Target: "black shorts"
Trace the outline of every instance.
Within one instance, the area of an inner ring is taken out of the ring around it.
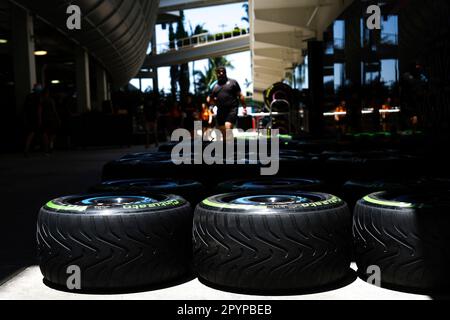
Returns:
[[[230,123],[234,125],[237,123],[238,115],[238,108],[234,108],[234,109],[222,111],[219,110],[218,115],[217,113],[216,121],[218,126],[225,126],[226,123]]]

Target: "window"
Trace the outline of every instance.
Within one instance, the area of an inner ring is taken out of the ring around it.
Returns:
[[[381,42],[384,44],[394,45],[398,45],[398,16],[391,15],[384,18],[383,17],[382,21]]]

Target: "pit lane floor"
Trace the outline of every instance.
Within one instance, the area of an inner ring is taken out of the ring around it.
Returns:
[[[55,290],[44,285],[41,273],[37,266],[31,266],[23,270],[12,277],[0,287],[0,300],[189,300],[193,301],[200,300],[429,300],[433,297],[405,293],[379,288],[366,283],[362,280],[358,279],[346,287],[331,291],[319,293],[293,296],[256,296],[252,295],[236,294],[213,289],[204,285],[196,279],[177,286],[159,290],[139,293],[111,295],[74,294]]]
[[[374,287],[359,279],[343,288],[327,292],[297,296],[264,297],[234,294],[212,289],[195,280],[170,288],[142,293],[122,295],[77,295],[53,290],[43,284],[41,274],[37,266],[35,232],[37,215],[40,207],[50,199],[63,195],[81,193],[100,181],[101,169],[106,162],[116,159],[127,153],[146,151],[143,147],[132,147],[134,148],[98,149],[58,152],[49,157],[34,155],[27,159],[20,155],[1,155],[0,160],[0,192],[2,196],[0,230],[0,299],[43,299],[47,300],[88,299],[104,299],[193,300],[278,299],[409,299],[430,299],[431,297],[403,293]]]

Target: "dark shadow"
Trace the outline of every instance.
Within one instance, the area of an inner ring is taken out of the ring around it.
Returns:
[[[43,278],[43,283],[48,287],[55,290],[63,292],[75,294],[96,295],[107,295],[130,294],[134,294],[155,291],[169,288],[174,287],[193,281],[197,277],[193,274],[190,274],[174,280],[158,284],[146,286],[141,286],[132,288],[118,289],[101,289],[69,290],[67,287],[54,284],[50,282]]]
[[[0,286],[4,285],[6,283],[12,279],[26,268],[28,266],[25,264],[15,264],[13,265],[0,265]]]
[[[244,289],[235,288],[217,285],[199,277],[199,281],[203,284],[211,288],[218,290],[232,293],[248,295],[269,296],[296,296],[303,295],[316,294],[325,292],[332,291],[348,286],[357,280],[357,275],[355,271],[349,268],[348,274],[341,280],[332,284],[326,286],[314,288],[306,288],[283,290],[266,290]]]
[[[450,288],[434,289],[424,289],[414,288],[396,285],[391,284],[382,282],[381,284],[381,288],[393,291],[395,291],[409,294],[424,295],[428,296],[434,300],[450,300]],[[368,276],[363,274],[358,274],[359,278],[367,283]]]

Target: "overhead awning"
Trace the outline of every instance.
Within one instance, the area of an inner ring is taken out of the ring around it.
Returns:
[[[283,81],[290,75],[295,67],[303,62],[308,40],[313,39],[322,40],[323,33],[326,29],[354,0],[249,0],[250,11],[252,60],[254,85],[254,93],[253,98],[257,101],[263,101],[263,91],[276,82]]]
[[[246,2],[242,0],[160,0],[160,7],[159,9],[160,13],[164,13],[170,11],[186,10],[188,9],[201,8],[211,6],[223,5],[235,3]]]
[[[119,85],[124,85],[138,73],[144,61],[157,17],[159,6],[159,0],[137,0],[133,1],[125,0],[118,1],[114,0],[78,0],[74,1],[64,0],[46,0],[44,6],[42,1],[30,0],[9,0],[12,2],[29,10],[89,51],[106,69],[115,83]],[[82,16],[82,30],[68,30],[66,26],[67,15],[66,11],[69,5],[77,5],[81,8]]]

